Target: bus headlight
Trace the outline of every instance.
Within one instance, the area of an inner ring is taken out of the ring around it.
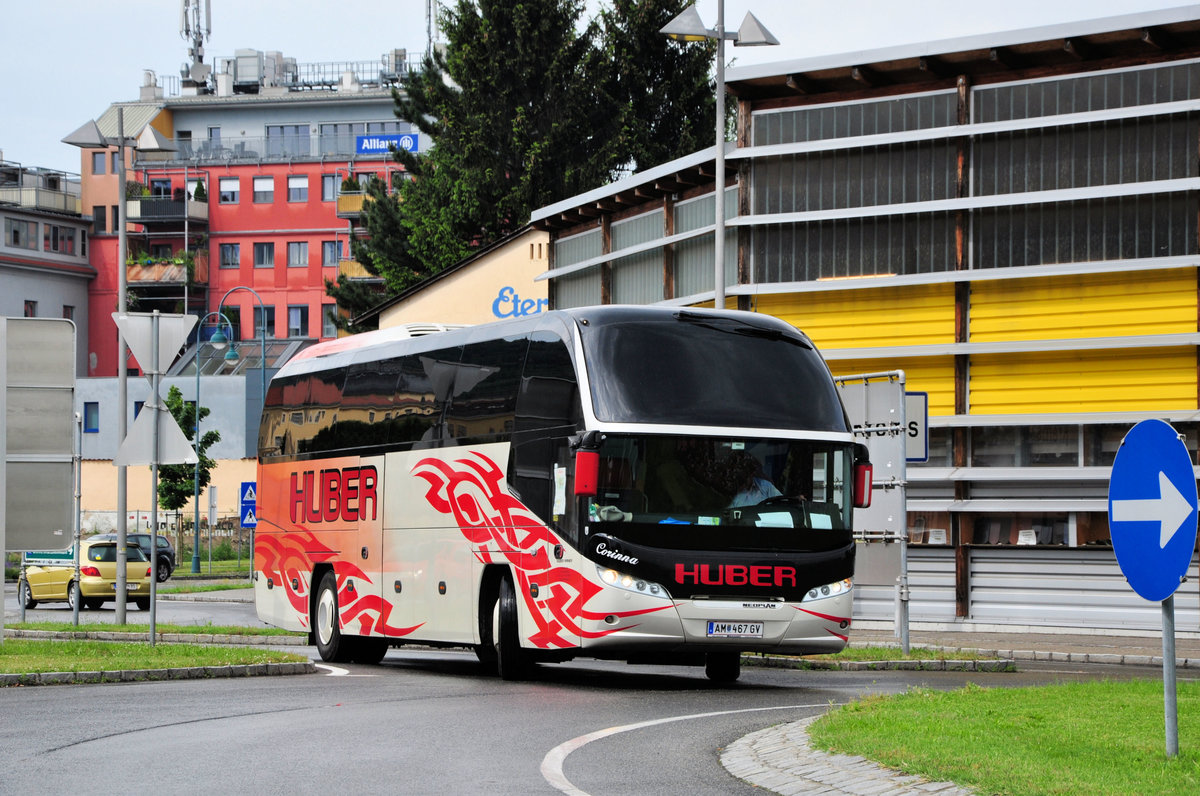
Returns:
[[[847,578],[843,580],[811,589],[803,598],[801,602],[806,602],[820,600],[850,592],[852,589],[852,579]]]
[[[671,599],[664,587],[657,583],[639,578],[629,574],[597,565],[597,572],[600,579],[605,584],[635,593],[665,599]]]

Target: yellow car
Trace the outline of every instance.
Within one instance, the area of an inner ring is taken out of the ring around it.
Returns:
[[[83,607],[97,610],[104,602],[116,600],[117,545],[114,541],[84,540],[81,544],[79,590]],[[74,566],[43,566],[27,564],[18,579],[18,599],[28,608],[34,608],[40,602],[65,601],[74,608]],[[150,610],[150,581],[151,567],[145,554],[137,544],[127,544],[126,599],[135,603],[139,609]]]

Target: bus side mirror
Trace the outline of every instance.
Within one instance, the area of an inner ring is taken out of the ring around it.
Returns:
[[[873,466],[869,461],[860,461],[854,462],[853,475],[853,504],[855,508],[867,508],[871,506],[872,490]]]
[[[576,497],[586,497],[595,496],[598,492],[599,460],[599,451],[582,449],[575,452],[575,474],[574,489]]]

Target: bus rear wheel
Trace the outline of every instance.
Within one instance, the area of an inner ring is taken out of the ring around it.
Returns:
[[[387,639],[374,637],[353,638],[353,650],[350,656],[355,663],[372,665],[380,663],[386,654],[390,646]],[[344,644],[348,639],[343,639]]]
[[[523,680],[529,673],[530,663],[528,656],[520,646],[519,639],[517,600],[512,580],[506,576],[499,583],[499,595],[494,609],[493,636],[495,647],[497,671],[502,680]]]
[[[730,683],[735,681],[740,677],[741,659],[740,652],[708,652],[705,657],[705,675],[714,682],[723,683]]]
[[[343,635],[340,629],[336,575],[331,570],[324,574],[319,583],[314,610],[313,622],[314,636],[318,652],[323,660],[329,662],[350,662],[353,649],[352,639]]]

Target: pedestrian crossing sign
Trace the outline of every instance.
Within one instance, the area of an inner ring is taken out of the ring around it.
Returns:
[[[256,528],[257,523],[256,516],[256,482],[242,482],[239,493],[240,499],[240,524],[242,528]]]

